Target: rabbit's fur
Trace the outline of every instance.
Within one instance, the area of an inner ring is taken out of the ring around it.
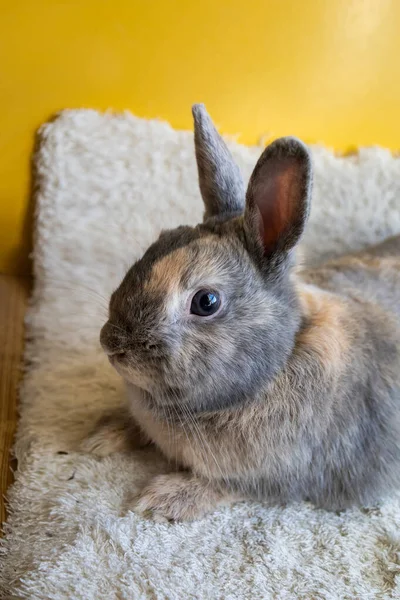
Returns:
[[[137,500],[136,509],[159,519],[194,519],[218,504],[248,497],[277,503],[305,499],[323,507],[339,509],[354,504],[371,504],[400,484],[400,236],[359,254],[332,261],[319,268],[303,271],[294,266],[293,253],[309,215],[313,169],[308,149],[295,138],[283,138],[270,145],[259,158],[246,194],[240,173],[202,105],[194,108],[196,154],[205,209],[205,222],[194,228],[184,227],[164,232],[131,269],[111,298],[109,320],[102,329],[101,342],[113,365],[127,382],[130,410],[142,433],[158,447],[182,471],[155,477]],[[201,317],[190,313],[190,300],[198,289],[218,290],[223,303],[214,317]],[[105,447],[112,431],[120,450],[124,429],[102,424],[87,443],[87,447]]]

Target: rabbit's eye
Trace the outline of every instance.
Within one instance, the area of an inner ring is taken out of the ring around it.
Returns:
[[[212,315],[217,312],[221,304],[220,297],[218,293],[214,291],[204,290],[199,290],[194,296],[192,300],[190,309],[191,313],[200,316],[204,316],[204,317]]]

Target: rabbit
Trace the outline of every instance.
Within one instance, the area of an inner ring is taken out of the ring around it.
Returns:
[[[240,171],[202,104],[193,106],[196,154],[200,189],[205,208],[203,223],[195,227],[182,226],[163,233],[129,270],[109,301],[109,319],[101,329],[100,342],[111,364],[126,382],[128,403],[125,416],[94,430],[86,446],[104,454],[133,444],[135,435],[140,446],[153,442],[169,461],[172,473],[155,476],[135,499],[133,509],[158,521],[196,520],[220,505],[251,499],[272,504],[305,501],[329,510],[342,510],[353,505],[371,506],[400,485],[400,235],[376,247],[309,269],[296,265],[295,252],[309,217],[313,177],[312,160],[307,146],[293,136],[277,139],[264,150],[254,169],[246,191]]]

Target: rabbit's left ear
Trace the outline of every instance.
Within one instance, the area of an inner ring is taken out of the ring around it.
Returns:
[[[239,168],[235,163],[224,141],[217,131],[203,104],[195,104],[192,109],[194,120],[194,137],[200,189],[205,207],[205,219],[216,216],[233,215],[244,211],[245,191],[243,180]]]
[[[278,139],[266,148],[257,163],[249,182],[246,198],[246,206],[244,219],[246,236],[261,257],[282,259],[296,245],[302,234],[309,214],[312,188],[312,165],[310,151],[299,139],[291,137]]]

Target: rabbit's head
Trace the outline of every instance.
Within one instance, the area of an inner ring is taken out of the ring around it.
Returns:
[[[205,206],[204,222],[195,228],[183,226],[162,233],[159,238],[131,268],[110,300],[109,319],[101,330],[101,343],[111,362],[126,380],[146,390],[154,405],[181,406],[184,402],[193,411],[215,410],[245,401],[268,383],[284,365],[293,348],[301,317],[295,288],[291,276],[292,252],[302,233],[309,213],[312,178],[310,154],[305,145],[295,138],[280,138],[266,148],[255,167],[246,192],[240,172],[224,142],[217,132],[203,105],[195,105],[193,111],[195,126],[195,145],[200,187]]]

